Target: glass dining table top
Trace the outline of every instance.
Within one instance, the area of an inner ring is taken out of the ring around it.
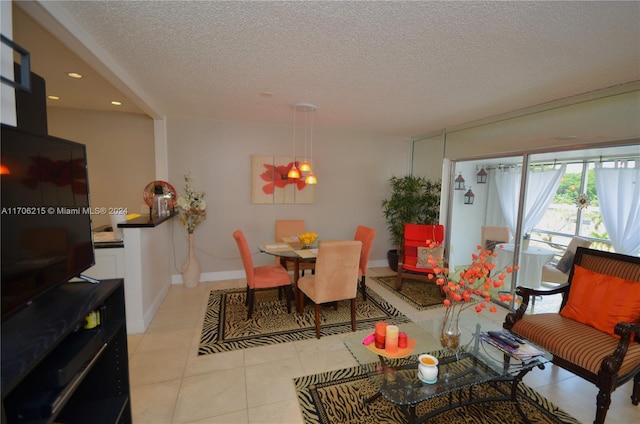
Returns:
[[[508,363],[502,351],[481,341],[478,335],[482,332],[497,330],[501,330],[501,325],[478,314],[461,317],[460,324],[461,333],[460,346],[455,355],[443,349],[439,340],[441,319],[398,325],[400,331],[406,332],[408,337],[415,340],[416,346],[408,356],[401,358],[391,358],[379,355],[375,350],[363,345],[363,339],[373,332],[369,330],[351,333],[345,337],[344,344],[367,374],[369,379],[383,397],[393,403],[400,405],[414,405],[427,399],[486,382],[517,375],[549,361],[552,357],[546,352],[541,356],[525,362],[511,358]],[[439,359],[439,372],[437,381],[432,384],[422,382],[418,377],[418,356],[424,353],[430,353]]]
[[[294,258],[307,259],[315,259],[317,255],[317,248],[305,249],[300,241],[293,240],[287,241],[273,241],[262,243],[260,244],[259,248],[261,252],[275,256],[296,259]]]

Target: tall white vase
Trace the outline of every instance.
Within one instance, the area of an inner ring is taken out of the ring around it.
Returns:
[[[188,239],[189,251],[188,256],[183,264],[182,273],[183,284],[187,287],[192,288],[197,286],[199,282],[201,271],[201,267],[195,255],[194,238],[194,234],[188,234]]]

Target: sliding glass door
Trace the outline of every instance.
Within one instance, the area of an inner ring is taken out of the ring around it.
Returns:
[[[516,156],[453,161],[449,162],[447,189],[446,225],[448,236],[448,253],[451,270],[461,268],[472,263],[471,255],[479,244],[486,249],[488,242],[500,242],[495,259],[496,268],[519,266],[507,279],[505,286],[497,290],[514,293],[518,285],[542,287],[542,268],[549,263],[553,264],[562,256],[573,237],[579,236],[590,241],[592,249],[611,250],[634,255],[640,254],[640,240],[633,242],[640,232],[640,217],[637,211],[640,207],[640,151],[637,143],[621,146],[527,154]],[[509,240],[496,240],[483,236],[483,227],[486,234],[501,234],[499,227],[508,228]],[[607,205],[602,204],[604,196],[607,200]]]

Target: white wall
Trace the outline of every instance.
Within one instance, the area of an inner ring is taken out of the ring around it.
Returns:
[[[479,157],[501,153],[508,154],[539,149],[550,149],[585,143],[596,143],[608,140],[616,140],[636,138],[640,137],[640,91],[637,84],[628,84],[629,92],[583,101],[576,104],[559,107],[551,107],[545,110],[456,131],[448,131],[446,135],[445,156],[450,159],[461,159]],[[575,136],[575,139],[558,139],[567,136]]]
[[[91,202],[92,208],[100,207],[107,208],[126,208],[129,213],[140,213],[146,206],[143,200],[143,188],[155,178],[153,122],[147,115],[124,113],[94,111],[48,107],[48,130],[51,135],[85,144],[87,149]],[[92,215],[93,228],[110,224],[109,214]]]
[[[456,175],[461,174],[465,180],[466,189],[462,190],[454,190],[452,194],[451,222],[455,223],[456,227],[452,228],[449,249],[449,262],[451,268],[462,265],[470,264],[472,260],[471,255],[475,250],[481,238],[481,228],[484,224],[485,220],[487,196],[487,184],[477,184],[476,179],[476,169],[474,164],[459,162],[456,165]],[[474,203],[470,205],[464,204],[464,195],[470,188],[474,194]]]
[[[329,132],[315,127],[313,150],[316,174],[319,182],[315,189],[315,205],[251,205],[250,159],[252,154],[292,156],[292,131],[290,127],[245,124],[202,119],[173,117],[168,119],[169,180],[180,193],[184,193],[183,175],[191,171],[195,179],[192,187],[204,189],[207,194],[207,220],[196,229],[195,242],[203,274],[243,269],[232,233],[237,229],[243,230],[252,249],[257,252],[259,243],[273,239],[275,219],[301,218],[306,220],[307,228],[318,233],[321,238],[352,238],[358,224],[374,227],[377,231],[371,255],[371,261],[383,261],[382,265],[386,265],[386,253],[391,245],[380,205],[389,192],[388,179],[393,175],[403,175],[408,172],[409,140],[402,138],[338,132]],[[181,265],[187,252],[186,233],[175,219],[174,238],[177,269]],[[273,263],[273,258],[256,254],[254,261],[256,265]]]

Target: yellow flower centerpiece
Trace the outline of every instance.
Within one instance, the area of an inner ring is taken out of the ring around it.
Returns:
[[[305,248],[309,248],[317,239],[317,233],[313,232],[305,232],[298,235],[298,237],[299,241],[303,244]]]

